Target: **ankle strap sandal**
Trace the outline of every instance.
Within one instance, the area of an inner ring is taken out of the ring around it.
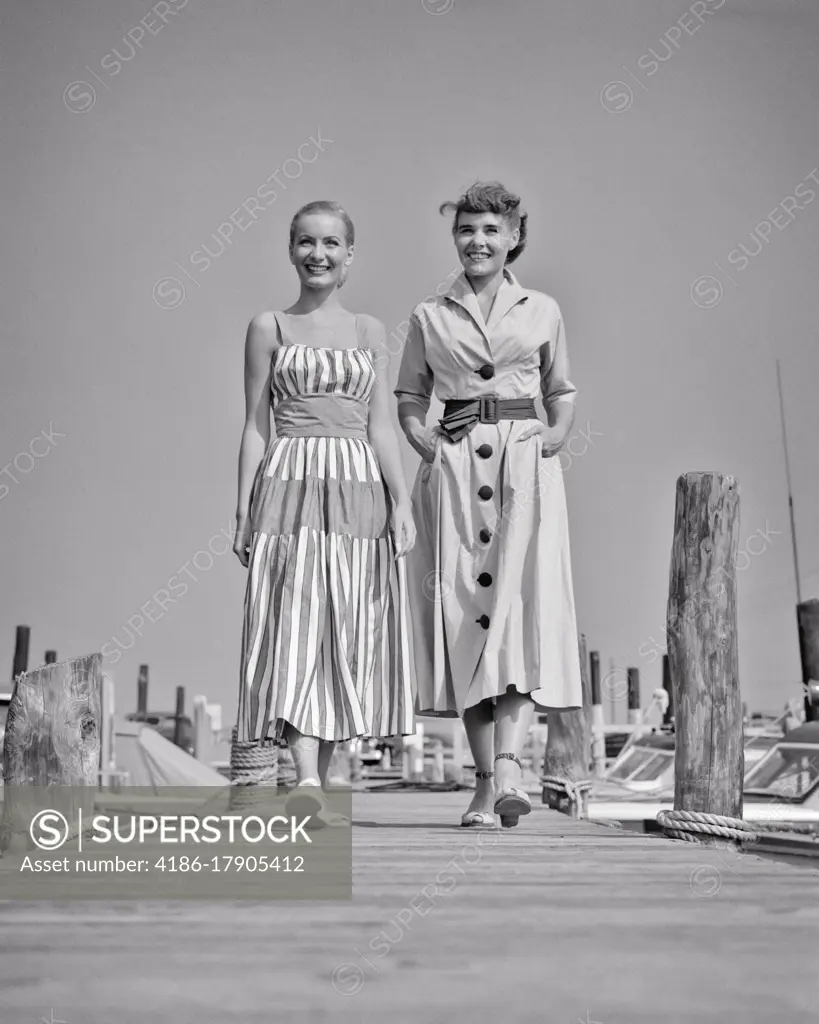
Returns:
[[[498,792],[493,810],[500,817],[501,827],[508,828],[517,826],[519,817],[531,813],[531,803],[530,799],[524,790],[516,787],[512,787]],[[508,759],[514,761],[522,771],[523,767],[519,758],[511,753],[500,753],[495,756],[495,761],[502,759]]]
[[[500,759],[509,759],[515,762],[522,771],[523,767],[522,763],[516,755],[512,753],[500,753],[495,756],[494,760],[496,761]]]

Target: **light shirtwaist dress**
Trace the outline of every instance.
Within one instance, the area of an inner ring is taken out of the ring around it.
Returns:
[[[421,462],[411,498],[419,538],[407,557],[418,715],[451,718],[485,699],[502,695],[509,684],[530,695],[539,709],[583,706],[565,491],[559,456],[543,458],[541,437],[517,440],[533,422],[525,419],[478,423],[456,444],[437,436],[434,462]],[[395,392],[399,403],[411,399],[428,409],[432,392],[441,401],[495,396],[504,399],[541,397],[546,407],[558,399],[573,401],[577,390],[570,381],[564,326],[558,302],[543,293],[523,288],[507,268],[486,324],[475,294],[462,273],[445,296],[418,305],[413,311]]]

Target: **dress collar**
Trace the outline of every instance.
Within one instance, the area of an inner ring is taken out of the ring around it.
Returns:
[[[489,333],[516,304],[527,299],[527,293],[509,269],[505,267],[503,271],[503,279],[496,295],[488,322],[483,319],[476,295],[463,270],[452,284],[445,297],[463,307],[470,315],[489,342]]]

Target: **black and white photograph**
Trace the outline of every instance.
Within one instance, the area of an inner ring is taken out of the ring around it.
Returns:
[[[278,1021],[420,1024],[802,1023],[816,1016],[819,897],[819,3],[806,0],[3,0],[0,21],[2,191],[0,473],[0,752],[0,1024],[266,1024]]]

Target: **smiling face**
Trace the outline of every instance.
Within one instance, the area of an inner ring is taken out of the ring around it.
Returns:
[[[303,285],[315,289],[326,289],[339,286],[343,272],[353,260],[353,246],[348,244],[344,221],[336,215],[326,212],[315,212],[302,215],[297,221],[290,253],[290,259]]]
[[[493,213],[478,213],[460,212],[453,238],[461,263],[467,275],[471,277],[489,277],[502,270],[509,252],[518,244],[520,233],[518,228],[513,228],[507,218]]]

